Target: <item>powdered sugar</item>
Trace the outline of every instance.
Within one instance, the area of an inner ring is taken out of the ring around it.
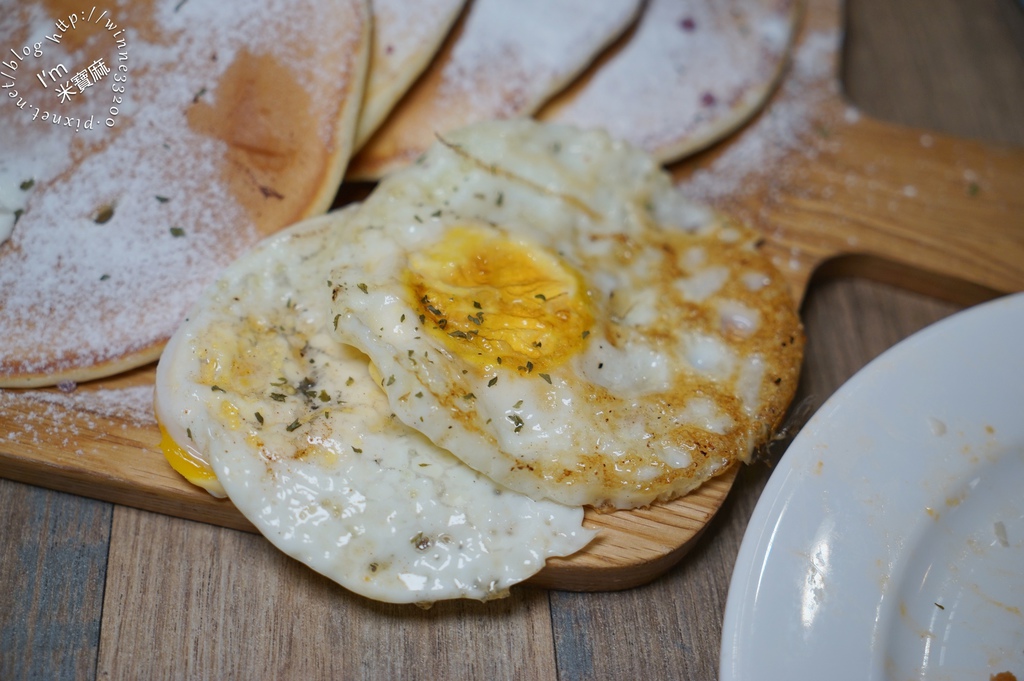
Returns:
[[[585,0],[522,0],[512,3],[501,0],[477,0],[470,8],[465,28],[454,48],[451,59],[444,67],[440,95],[462,101],[469,95],[471,109],[499,118],[531,113],[549,93],[586,65],[601,47],[622,28],[639,4],[632,0],[596,3]]]
[[[400,98],[428,65],[463,8],[466,0],[435,0],[411,2],[407,0],[375,0],[371,3],[373,14],[373,48],[356,137],[356,147],[360,148],[379,126]]]
[[[835,96],[834,68],[839,36],[834,30],[809,33],[796,49],[791,69],[783,79],[780,91],[770,105],[760,116],[730,142],[709,166],[694,173],[680,188],[685,195],[695,200],[711,202],[729,197],[739,197],[752,190],[751,178],[779,172],[779,161],[796,150],[808,158],[815,158],[820,149],[820,137],[828,131],[814,128],[821,123],[816,118],[824,100]]]
[[[646,7],[636,32],[577,89],[572,89],[546,106],[538,115],[541,119],[605,129],[615,137],[627,140],[665,161],[681,156],[728,130],[757,107],[781,67],[794,31],[793,3],[788,0],[748,0],[725,2],[701,2],[693,0],[652,0]]]
[[[375,60],[374,67],[378,55],[382,54],[390,61],[400,65],[413,57],[424,42],[430,42],[434,32],[434,17],[448,15],[463,5],[466,0],[416,0],[412,3],[408,0],[372,0],[371,4],[374,16]]]
[[[350,176],[376,179],[414,160],[434,142],[436,135],[474,122],[530,115],[585,67],[611,41],[625,29],[640,5],[640,0],[608,0],[598,3],[587,0],[474,0],[431,66],[355,158],[350,169]]]
[[[11,420],[6,412],[14,406],[29,403],[46,407],[32,411],[51,420],[60,412],[73,412],[79,417],[88,415],[121,421],[137,427],[149,426],[157,424],[153,415],[153,387],[144,385],[124,388],[96,389],[80,389],[69,392],[34,390],[22,391],[0,390],[0,418]],[[8,439],[14,439],[13,435],[7,434]]]
[[[29,111],[7,106],[0,112],[14,139],[0,150],[0,178],[6,186],[31,180],[32,189],[19,195],[22,213],[7,242],[0,245],[0,374],[53,373],[112,360],[159,344],[172,332],[203,285],[260,236],[252,216],[232,192],[224,170],[229,144],[191,129],[184,110],[199,101],[216,102],[218,83],[237,55],[244,53],[266,54],[287,65],[309,97],[317,125],[311,130],[326,145],[333,144],[340,96],[351,62],[335,58],[339,39],[356,53],[360,32],[345,23],[352,13],[323,11],[313,0],[271,0],[258,7],[235,3],[160,3],[158,8],[123,8],[108,15],[118,29],[98,28],[85,47],[73,47],[70,40],[46,45],[48,59],[70,64],[84,63],[99,47],[120,82],[110,96],[124,90],[109,121],[95,120],[96,129],[78,133],[32,118]],[[120,47],[108,36],[122,29]],[[341,83],[338,90],[323,87],[330,80]]]

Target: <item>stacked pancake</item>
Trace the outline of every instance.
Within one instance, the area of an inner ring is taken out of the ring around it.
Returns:
[[[21,71],[22,94],[0,106],[3,139],[0,155],[0,387],[30,387],[101,378],[152,362],[200,289],[226,265],[262,237],[330,207],[343,177],[375,180],[415,160],[442,134],[471,122],[536,115],[543,120],[604,129],[670,163],[721,138],[757,111],[781,72],[796,21],[796,0],[618,0],[609,4],[566,0],[507,4],[492,0],[436,0],[419,4],[394,0],[317,2],[281,0],[254,8],[197,1],[136,6],[125,16],[84,23],[84,13],[59,43],[43,39],[45,27],[69,20],[44,6],[22,3],[0,25],[2,45],[43,45],[35,66],[90,64],[97,56],[118,63],[116,28],[131,29],[140,37],[129,46],[124,93],[113,127],[95,119],[91,130],[67,131],[66,122],[88,120],[92,111],[83,101],[101,88],[85,90],[62,107],[65,126],[38,119],[45,101],[25,101],[29,63]]]
[[[16,73],[22,103],[4,96],[0,169],[1,195],[9,200],[8,234],[0,250],[0,386],[37,386],[106,376],[154,361],[200,290],[228,263],[262,238],[299,219],[325,211],[330,206],[351,152],[369,55],[371,15],[362,0],[333,1],[330,12],[300,0],[277,0],[255,6],[240,2],[143,2],[98,21],[57,14],[48,4],[19,3],[0,25],[0,45],[40,45]],[[91,85],[62,103],[54,91],[67,78],[100,62],[114,72],[91,74]],[[92,120],[92,128],[78,131],[56,124],[57,111],[63,120]],[[59,78],[53,83],[32,76],[42,66]],[[58,43],[45,38],[54,27],[68,26]],[[49,109],[50,121],[32,117],[35,108]]]
[[[796,0],[466,1],[275,0],[258,5],[192,0],[135,5],[115,22],[132,29],[127,47],[110,20],[61,16],[48,5],[22,4],[0,23],[0,45],[42,45],[14,80],[23,91],[0,102],[0,387],[31,387],[92,380],[152,363],[168,345],[158,373],[165,454],[176,470],[216,495],[228,495],[277,546],[357,592],[379,599],[425,603],[451,597],[494,598],[541,568],[547,556],[572,554],[594,536],[581,526],[582,507],[631,508],[678,497],[748,456],[771,435],[793,394],[802,344],[798,318],[777,273],[756,251],[757,234],[678,197],[659,168],[718,140],[756,113],[782,71],[796,21]],[[55,71],[70,86],[91,74],[93,86],[52,102],[64,125],[35,118],[26,91],[56,96],[45,75]],[[382,182],[365,202],[325,216],[345,178]],[[508,405],[487,402],[498,384],[528,388]],[[626,451],[629,434],[647,437],[655,452]],[[563,444],[550,456],[543,435],[523,443],[537,427]],[[567,430],[554,421],[585,424],[598,412],[592,429]],[[53,26],[69,26],[56,42],[42,37]],[[102,119],[93,117],[99,91],[105,98]],[[381,342],[385,325],[404,340]],[[396,507],[387,490],[408,492]],[[113,72],[87,71],[103,59]],[[297,301],[310,288],[326,295]],[[360,525],[368,513],[385,524]]]

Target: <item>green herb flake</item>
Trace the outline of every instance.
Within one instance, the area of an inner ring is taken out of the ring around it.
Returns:
[[[396,380],[394,375],[390,375],[387,381],[386,385],[389,386],[393,385],[395,381]]]
[[[287,432],[292,432],[298,429],[301,425],[298,419],[296,419],[290,424],[286,428]]]
[[[483,308],[482,307],[481,304],[477,301],[473,301],[473,306],[474,308],[479,310]]]
[[[546,296],[544,294],[540,293],[533,296],[536,298],[541,300],[542,301],[546,302],[547,300]]]
[[[521,408],[523,404],[523,400],[518,400],[513,406],[514,409],[519,409]]]
[[[179,238],[185,236],[185,231],[183,228],[176,226],[170,228],[170,233],[172,237]]]
[[[503,204],[504,200],[504,196],[503,192],[499,192],[497,196],[495,204],[500,208]]]
[[[499,377],[495,376],[494,377],[490,379],[488,383],[488,387],[492,387],[498,382],[498,378]]]
[[[104,224],[113,218],[114,212],[114,208],[111,204],[100,208],[96,213],[93,218],[94,223],[99,224]]]
[[[279,393],[271,393],[270,396],[274,401],[281,402],[286,402],[286,395]]]
[[[190,441],[194,441],[192,432],[190,428],[187,428],[186,431],[187,436]]]
[[[462,396],[464,400],[472,400],[476,398],[475,394],[471,392],[467,393]]]
[[[513,414],[506,417],[511,421],[515,427],[513,432],[520,432],[524,425],[523,420],[517,414]]]
[[[356,286],[365,294],[369,293],[368,292],[368,288],[366,284],[364,283],[360,283]]]
[[[359,454],[363,453],[363,450],[354,446],[352,446],[352,448],[353,452]]]
[[[418,550],[423,551],[427,550],[432,544],[432,540],[421,532],[419,532],[410,540],[412,545]]]
[[[105,281],[111,278],[109,274],[104,274],[100,276],[100,281]]]
[[[322,402],[329,402],[331,399],[330,395],[325,390],[321,390],[317,398]]]
[[[14,224],[16,225],[21,216],[25,213],[23,209],[16,209],[14,212]]]
[[[588,330],[584,330],[582,333],[582,338],[585,339],[590,335],[590,331]]]
[[[156,195],[155,198],[159,203],[165,203],[169,201],[169,198],[164,196]]]
[[[349,377],[346,381],[346,386],[350,386],[354,384],[355,380],[353,377]]]
[[[217,392],[226,393],[226,391],[217,385],[213,385],[210,389],[214,392]]]
[[[35,182],[34,177],[29,179],[21,182],[19,186],[20,190],[24,191],[28,191],[30,189],[34,186]]]
[[[264,424],[264,418],[259,411],[255,412],[255,417],[259,424],[262,425]]]
[[[423,392],[421,391],[416,393],[415,392],[415,397],[420,398],[424,397],[423,396]]]
[[[334,330],[337,330],[339,321],[341,316],[340,314],[336,314],[334,318],[333,323]]]
[[[552,381],[550,375],[545,373],[540,373],[539,376],[543,379],[549,384],[552,384]]]

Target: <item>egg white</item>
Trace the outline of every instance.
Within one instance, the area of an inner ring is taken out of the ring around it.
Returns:
[[[338,337],[362,349],[378,368],[394,414],[474,468],[520,493],[573,505],[630,508],[680,496],[749,455],[776,427],[796,387],[803,332],[785,281],[756,247],[757,234],[683,198],[653,159],[602,132],[517,120],[482,123],[446,135],[413,167],[385,179],[363,205],[331,275]]]
[[[588,543],[595,533],[582,527],[583,509],[550,502],[537,502],[493,483],[394,418],[385,396],[370,373],[366,356],[336,339],[331,304],[330,261],[349,242],[348,226],[359,210],[352,208],[302,223],[266,241],[230,266],[200,299],[165,351],[157,370],[156,402],[159,420],[177,442],[207,457],[231,501],[278,548],[358,594],[383,601],[427,603],[458,597],[489,599],[506,595],[509,587],[540,570],[548,557],[572,554]]]

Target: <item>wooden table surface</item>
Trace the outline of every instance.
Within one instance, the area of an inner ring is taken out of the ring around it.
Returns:
[[[717,679],[721,624],[732,567],[750,514],[786,443],[780,442],[767,461],[742,469],[730,497],[691,553],[666,575],[643,587],[615,593],[568,593],[519,586],[505,601],[442,603],[429,610],[370,602],[353,595],[277,552],[259,536],[141,511],[0,479],[0,679],[304,678],[309,679]],[[864,115],[997,144],[1024,146],[1024,10],[1015,0],[848,0],[843,79],[848,98]],[[799,401],[815,409],[857,369],[900,339],[961,307],[862,279],[814,280],[802,310],[809,338]]]

